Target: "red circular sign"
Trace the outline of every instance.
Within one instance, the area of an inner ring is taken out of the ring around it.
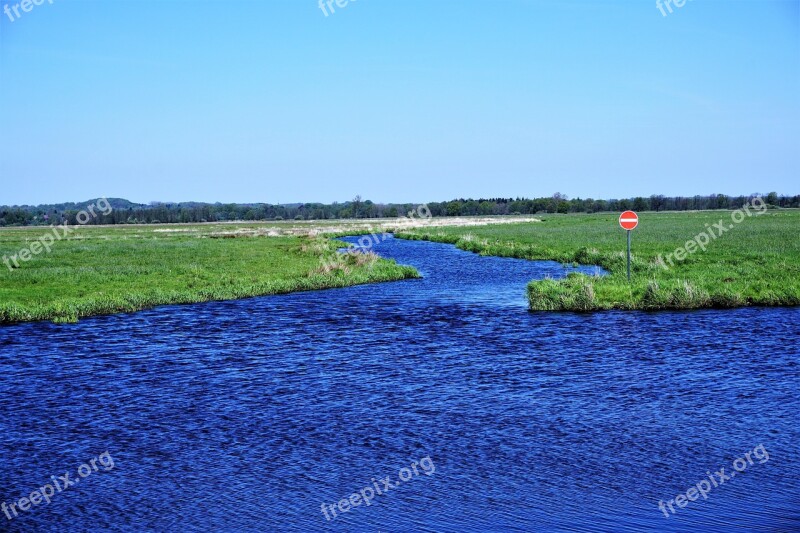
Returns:
[[[619,223],[622,228],[626,230],[632,230],[637,227],[639,221],[638,216],[635,212],[631,211],[625,211],[620,215],[619,219]]]

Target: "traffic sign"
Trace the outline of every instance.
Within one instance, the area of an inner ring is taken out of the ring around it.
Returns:
[[[622,213],[619,218],[619,223],[622,228],[626,230],[627,236],[627,278],[630,282],[631,273],[631,230],[635,229],[638,225],[638,215],[633,211],[628,210]]]
[[[619,219],[619,223],[622,228],[626,230],[631,230],[635,229],[638,225],[639,220],[638,216],[635,212],[631,211],[625,211],[620,215]]]

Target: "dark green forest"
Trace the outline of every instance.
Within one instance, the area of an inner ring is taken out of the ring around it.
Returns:
[[[193,223],[231,221],[257,221],[391,218],[403,216],[416,209],[419,204],[380,204],[357,197],[350,201],[330,204],[314,203],[297,204],[241,203],[234,204],[189,202],[136,204],[124,199],[108,198],[113,211],[107,215],[99,215],[90,220],[88,224],[126,224]],[[738,196],[716,195],[684,197],[667,197],[662,195],[608,200],[573,198],[557,193],[551,196],[531,199],[519,198],[458,199],[442,202],[428,202],[427,205],[433,217],[511,215],[525,215],[555,213],[581,213],[618,212],[630,209],[638,211],[677,211],[739,208],[755,196],[761,196],[769,206],[784,208],[800,208],[800,195],[785,196],[773,192],[763,195],[755,194]],[[31,206],[0,206],[0,226],[24,226],[62,224],[76,224],[76,214],[97,200],[81,202]]]

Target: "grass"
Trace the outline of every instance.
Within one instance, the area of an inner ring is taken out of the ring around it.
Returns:
[[[12,270],[0,262],[0,323],[45,320],[72,322],[87,316],[134,311],[164,304],[190,303],[330,288],[419,277],[414,269],[367,254],[346,254],[340,257],[335,251],[344,244],[324,238],[307,236],[267,236],[301,234],[305,225],[286,223],[275,229],[256,224],[208,224],[165,226],[120,226],[80,227],[65,240],[55,242],[50,253],[43,251]],[[0,229],[0,258],[18,253],[47,232],[47,228]]]
[[[0,323],[42,320],[71,323],[85,316],[134,311],[159,305],[231,299],[419,277],[416,271],[370,254],[335,254],[342,244],[321,236],[356,234],[375,228],[375,223],[326,221],[313,224],[305,222],[79,227],[65,239],[11,271],[0,262]],[[611,273],[601,278],[571,273],[566,279],[532,281],[527,288],[531,310],[668,309],[800,304],[800,210],[772,210],[742,221],[698,251],[668,269],[662,266],[667,255],[722,219],[729,225],[732,215],[725,211],[641,213],[641,224],[633,233],[633,279],[629,284],[625,278],[625,232],[618,227],[616,214],[543,215],[540,222],[513,223],[513,218],[497,217],[494,225],[446,226],[459,220],[435,219],[436,225],[401,230],[399,237],[452,243],[465,250],[490,255],[600,265]],[[48,231],[45,227],[0,229],[0,258],[18,253]],[[382,229],[394,227],[397,221],[387,220],[376,226]]]
[[[527,291],[531,310],[588,311],[610,309],[679,309],[737,307],[752,305],[775,306],[800,305],[800,210],[767,210],[732,225],[731,211],[640,213],[640,226],[632,232],[632,281],[626,280],[625,231],[618,226],[616,214],[597,214],[543,215],[541,222],[465,228],[438,228],[430,230],[411,230],[396,235],[401,238],[428,240],[455,244],[462,249],[486,255],[598,265],[607,270],[610,275],[599,277],[575,274],[559,280],[548,279],[530,282]],[[721,220],[733,227],[711,240],[704,251],[699,249],[680,262],[672,257],[673,267],[668,264],[667,256]]]

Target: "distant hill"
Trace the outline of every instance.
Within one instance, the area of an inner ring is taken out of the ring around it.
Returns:
[[[26,211],[56,211],[61,212],[73,210],[78,211],[85,209],[88,205],[95,204],[101,198],[96,198],[81,202],[67,202],[56,204],[24,205],[0,206],[0,210],[20,209]],[[146,208],[148,205],[134,203],[125,199],[117,198],[106,198],[113,209]]]

